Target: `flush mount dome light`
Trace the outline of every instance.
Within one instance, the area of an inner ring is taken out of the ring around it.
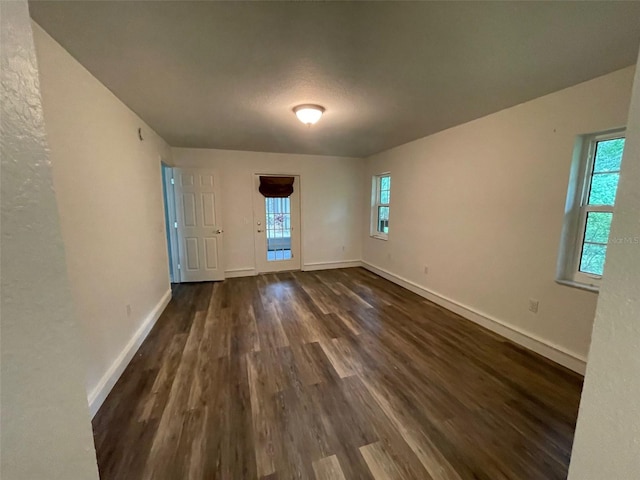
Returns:
[[[324,107],[317,105],[307,104],[295,106],[293,110],[299,120],[303,123],[309,126],[317,123],[325,111]]]

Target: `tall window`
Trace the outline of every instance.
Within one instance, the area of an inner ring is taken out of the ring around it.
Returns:
[[[621,162],[625,143],[624,130],[602,134],[596,134],[584,137],[580,169],[576,178],[578,185],[574,188],[570,185],[569,194],[577,196],[573,203],[576,207],[577,213],[574,217],[575,231],[572,250],[568,251],[566,255],[565,278],[578,283],[597,287],[603,274],[608,244],[610,240],[610,230],[620,174]]]
[[[373,199],[372,206],[372,223],[371,234],[376,237],[385,239],[388,237],[389,229],[390,196],[391,182],[391,178],[390,174],[382,174],[373,177],[372,186],[372,195]]]

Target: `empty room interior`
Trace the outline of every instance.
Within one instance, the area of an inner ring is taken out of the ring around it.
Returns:
[[[636,68],[640,38],[640,2],[365,2],[51,1],[0,1],[2,76],[2,479],[68,479],[445,480],[640,480],[640,73]]]

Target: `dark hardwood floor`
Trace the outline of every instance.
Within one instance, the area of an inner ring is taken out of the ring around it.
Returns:
[[[166,479],[448,479],[506,479],[549,480],[566,478],[581,388],[582,378],[361,268],[313,272],[272,274],[210,283],[179,285],[168,307],[94,419],[94,435],[102,480]]]

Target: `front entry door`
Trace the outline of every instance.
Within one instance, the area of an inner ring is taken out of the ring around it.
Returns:
[[[300,241],[300,182],[298,176],[294,176],[294,186],[293,193],[288,197],[266,197],[258,191],[260,184],[260,175],[255,175],[254,184],[254,224],[255,246],[255,260],[257,273],[273,272],[293,270],[300,270],[301,266]]]
[[[222,259],[222,250],[223,246],[222,237],[223,232],[220,222],[220,211],[219,182],[215,172],[201,169],[174,168],[174,182],[176,205],[176,213],[179,249],[179,276],[181,282],[213,281],[224,280],[224,269]]]

